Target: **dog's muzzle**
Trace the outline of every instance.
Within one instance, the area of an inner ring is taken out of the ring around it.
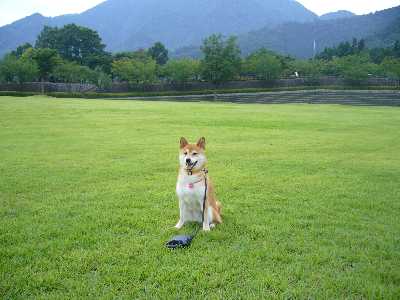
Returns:
[[[197,161],[193,161],[190,159],[186,159],[186,166],[187,170],[191,170],[190,171],[194,169],[197,164]]]

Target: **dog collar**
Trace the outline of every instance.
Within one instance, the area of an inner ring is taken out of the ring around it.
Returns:
[[[196,173],[194,171],[193,173],[193,168],[191,169],[185,169],[185,172],[188,173],[186,174],[190,176],[196,174],[197,172]],[[208,169],[206,168],[204,168],[198,171],[198,172],[199,173],[203,172],[205,176],[206,175],[208,174]]]
[[[193,189],[195,184],[199,183],[203,181],[203,178],[195,182],[191,183],[188,184],[188,188],[191,189]],[[205,168],[204,167],[201,171],[204,173],[204,177],[205,179],[208,173],[208,170]]]
[[[196,165],[197,165],[198,161],[196,161],[191,167],[190,169],[186,169],[187,172],[189,176],[192,175],[193,175],[193,170]]]

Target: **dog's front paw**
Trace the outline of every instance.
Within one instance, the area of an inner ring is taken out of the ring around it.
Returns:
[[[209,225],[207,226],[208,225],[203,225],[203,231],[209,232],[211,230]]]
[[[181,229],[183,227],[184,223],[183,221],[179,220],[179,221],[175,226],[176,229]]]

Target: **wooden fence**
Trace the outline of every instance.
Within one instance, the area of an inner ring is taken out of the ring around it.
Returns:
[[[322,77],[318,78],[308,78],[280,79],[269,81],[256,80],[240,81],[233,81],[222,83],[217,86],[209,82],[189,82],[185,84],[162,83],[156,84],[143,84],[113,83],[108,89],[100,89],[91,84],[78,84],[56,83],[47,82],[43,83],[37,82],[18,84],[0,84],[0,91],[35,92],[77,92],[81,93],[90,92],[105,92],[114,93],[141,92],[187,91],[196,91],[217,89],[245,89],[280,88],[302,86],[345,86],[349,84],[343,79],[336,77]],[[400,88],[400,80],[385,78],[370,78],[357,84],[365,87],[372,86],[376,86]]]

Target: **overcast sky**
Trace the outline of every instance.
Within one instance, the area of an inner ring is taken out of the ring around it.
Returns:
[[[38,12],[46,16],[55,16],[70,13],[78,13],[86,10],[105,0],[102,0],[24,0],[0,0],[0,26],[7,24],[24,17],[32,14]],[[346,9],[358,14],[363,14],[400,5],[400,0],[330,0],[299,0],[302,4],[319,15],[328,12]]]

